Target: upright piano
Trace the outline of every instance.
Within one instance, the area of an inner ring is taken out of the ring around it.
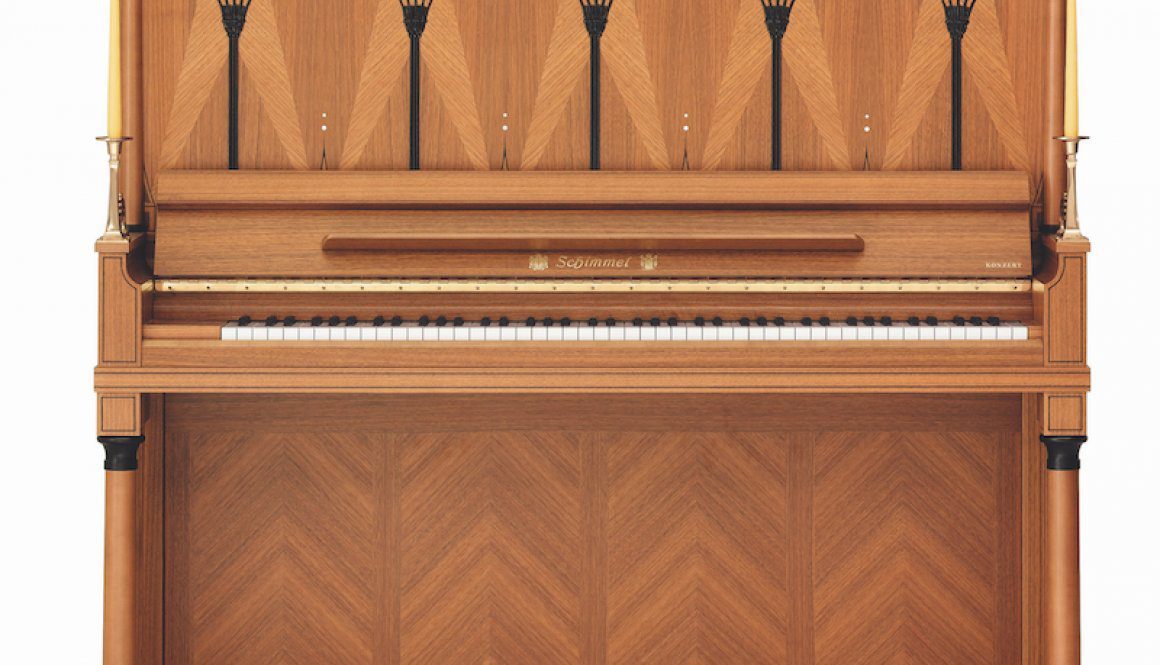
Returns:
[[[107,468],[105,658],[107,665],[297,663],[500,663],[1079,664],[1078,451],[1086,436],[1086,262],[1090,244],[1076,226],[1076,136],[1065,127],[1065,0],[877,0],[580,0],[118,0],[124,136],[113,136],[109,226],[97,243],[100,297],[97,428]]]

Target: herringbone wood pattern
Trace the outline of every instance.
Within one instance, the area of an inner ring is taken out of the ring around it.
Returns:
[[[166,650],[168,663],[793,663],[1017,663],[1020,653],[1019,463],[1017,409],[997,398],[951,402],[836,398],[767,398],[764,417],[746,418],[759,404],[722,398],[653,398],[622,405],[613,397],[549,404],[497,397],[475,406],[431,397],[421,407],[389,397],[315,405],[305,398],[283,398],[273,410],[258,397],[215,411],[199,398],[173,399],[166,449]]]

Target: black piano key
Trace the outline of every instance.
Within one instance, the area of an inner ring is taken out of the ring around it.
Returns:
[[[884,316],[880,318],[881,325],[888,327],[893,326],[893,321],[892,317],[888,316]]]
[[[277,325],[278,321],[277,316],[271,315],[266,318],[265,323],[266,327],[273,327]]]
[[[996,316],[992,316],[987,319],[988,325],[993,326],[997,326],[1001,325],[1001,319]]]
[[[824,327],[829,327],[833,323],[829,317],[824,316],[819,319],[820,325]]]
[[[804,316],[800,321],[803,326],[810,327],[813,325],[813,319],[808,316]]]
[[[659,317],[655,317],[650,320],[650,325],[653,327],[660,327],[661,325],[661,320]]]
[[[599,322],[597,318],[595,317],[590,317],[588,320],[588,326],[594,328],[598,326]]]
[[[385,325],[386,321],[385,317],[380,315],[375,317],[372,322],[374,327],[382,327]]]
[[[327,324],[331,327],[336,327],[341,324],[341,320],[339,316],[335,315],[330,317]]]
[[[966,326],[966,320],[961,316],[955,316],[952,320],[955,326]]]
[[[970,324],[973,326],[983,326],[983,321],[982,317],[976,316],[972,316],[970,319]]]
[[[296,325],[297,321],[296,317],[291,315],[286,317],[283,321],[283,327],[292,327]]]
[[[504,316],[500,318],[499,323],[500,327],[508,327],[510,324],[510,320],[508,317]]]
[[[399,327],[403,325],[403,320],[401,316],[394,316],[391,320],[391,327]]]
[[[448,321],[446,317],[441,315],[442,316],[438,316],[435,322],[436,326],[443,327],[447,325]]]
[[[320,327],[323,323],[323,318],[320,316],[314,316],[311,320],[311,326],[316,327]]]
[[[573,321],[568,317],[563,317],[560,321],[560,325],[563,327],[571,327]]]
[[[784,327],[786,322],[784,317],[779,316],[774,318],[773,322],[775,326],[780,327]]]
[[[639,327],[643,326],[644,322],[642,318],[640,317],[635,317],[632,322],[634,327]]]
[[[425,327],[430,325],[430,319],[428,315],[424,315],[419,318],[418,322],[417,322],[419,326]]]
[[[612,317],[608,317],[605,321],[606,328],[607,327],[614,327],[618,324],[616,319]]]
[[[551,317],[545,317],[543,320],[543,325],[546,327],[552,327],[555,323],[554,319]]]
[[[913,326],[911,327],[916,327],[920,326],[921,320],[916,316],[911,316],[908,320],[908,325]]]
[[[705,325],[705,320],[703,317],[699,316],[694,319],[695,326],[702,327]]]
[[[741,317],[739,321],[740,326],[745,327],[749,327],[751,324],[751,320],[747,317]]]
[[[679,326],[679,322],[680,323],[678,318],[674,316],[675,317],[670,317],[668,320],[668,325],[671,327],[675,327]]]
[[[358,318],[354,316],[349,316],[346,320],[345,324],[349,327],[353,327],[358,325]]]
[[[713,321],[713,325],[719,327],[723,326],[724,324],[722,317],[714,317]]]
[[[859,324],[857,318],[853,316],[849,316],[846,321],[846,325],[851,327],[855,327]]]
[[[483,317],[480,321],[481,327],[490,327],[492,323],[491,317]]]
[[[528,317],[525,322],[526,327],[535,327],[536,323],[536,321],[534,317]]]
[[[925,321],[928,326],[934,327],[939,325],[939,319],[934,316],[928,316]]]
[[[870,316],[865,316],[862,321],[863,324],[868,327],[872,327],[876,325],[876,321],[874,317]]]
[[[768,326],[769,322],[767,318],[768,317],[760,316],[756,319],[757,325],[764,327]]]
[[[241,327],[249,326],[252,322],[252,318],[248,315],[242,315],[238,320],[238,325]]]
[[[460,327],[464,326],[464,319],[461,317],[455,317],[452,322],[454,327]]]

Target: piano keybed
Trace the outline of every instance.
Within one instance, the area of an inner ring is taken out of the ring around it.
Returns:
[[[1024,341],[1029,339],[1029,326],[1017,321],[1004,321],[997,317],[955,317],[948,319],[910,317],[900,322],[890,317],[851,317],[841,320],[807,317],[792,320],[777,316],[726,320],[721,317],[695,317],[691,319],[651,317],[639,317],[629,320],[605,317],[578,319],[485,317],[475,320],[446,316],[412,318],[379,316],[366,321],[353,317],[314,317],[308,320],[272,316],[260,321],[246,316],[220,327],[220,340],[227,342],[430,342],[449,343],[508,342],[900,342],[981,342]]]

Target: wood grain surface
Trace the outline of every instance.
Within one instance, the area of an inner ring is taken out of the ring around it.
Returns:
[[[848,663],[851,652],[867,663],[1018,663],[1021,596],[1018,535],[1021,402],[1017,397],[576,398],[572,397],[349,398],[338,400],[270,396],[236,399],[208,396],[172,398],[167,413],[167,659],[166,663],[259,662],[278,654],[297,662]]]
[[[692,170],[762,170],[768,167],[770,42],[758,0],[618,0],[604,37],[604,167],[617,170],[678,170],[687,154]],[[950,47],[939,3],[889,0],[854,5],[838,0],[799,0],[785,39],[784,145],[786,169],[860,170],[867,158],[871,169],[929,170],[949,168]],[[444,0],[432,9],[423,44],[423,165],[434,170],[499,169],[506,146],[510,169],[570,170],[587,168],[587,39],[578,3],[561,0]],[[375,0],[286,1],[255,4],[242,39],[242,165],[249,169],[318,169],[325,145],[330,164],[346,169],[399,169],[407,164],[406,36],[398,6]],[[1049,0],[1017,3],[981,0],[965,42],[965,164],[967,169],[1018,168],[1037,184],[1057,104],[1047,105]],[[225,167],[226,150],[226,43],[214,0],[174,0],[143,5],[144,152],[147,169]]]

